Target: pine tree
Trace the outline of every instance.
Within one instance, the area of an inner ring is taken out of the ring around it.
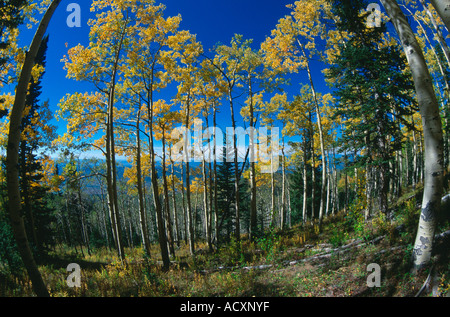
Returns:
[[[19,148],[19,168],[21,193],[24,203],[24,207],[26,227],[28,236],[38,250],[42,251],[44,242],[48,244],[50,235],[49,228],[53,219],[51,210],[47,207],[46,198],[49,194],[49,188],[41,184],[43,176],[43,168],[38,156],[37,151],[51,141],[53,137],[55,128],[46,121],[49,120],[48,103],[41,104],[39,99],[42,87],[41,83],[44,73],[43,71],[38,78],[33,78],[31,82],[26,100],[26,110],[22,122],[21,128],[23,135]],[[43,40],[35,60],[36,65],[40,67],[45,68],[46,53],[48,45],[48,35]]]
[[[22,10],[25,5],[27,4],[27,0],[11,0],[7,1],[0,1],[0,38],[0,50],[4,50],[9,46],[9,42],[3,38],[5,31],[10,30],[15,28],[22,23],[24,18]],[[0,57],[0,65],[2,65],[8,61],[4,57]]]
[[[349,40],[342,45],[340,55],[327,73],[327,77],[334,80],[335,96],[338,100],[336,113],[343,121],[345,125],[340,142],[341,149],[360,154],[354,164],[367,168],[373,167],[377,170],[379,178],[378,196],[381,212],[388,214],[388,201],[387,197],[389,188],[390,170],[389,164],[394,158],[393,153],[401,148],[401,136],[400,125],[410,125],[403,119],[412,114],[410,107],[412,103],[410,96],[413,86],[410,74],[404,71],[406,67],[406,61],[399,48],[386,40],[385,33],[386,29],[385,25],[369,29],[366,25],[367,14],[359,14],[368,7],[365,1],[356,0],[354,1],[334,1],[334,10],[341,20],[337,25],[339,29],[349,32]]]
[[[222,163],[217,164],[217,179],[218,211],[217,209],[219,223],[218,227],[219,231],[217,234],[218,239],[220,239],[220,233],[222,228],[226,228],[227,236],[228,240],[232,231],[233,219],[233,214],[234,206],[233,208],[234,194],[234,175],[235,167],[233,162],[227,162],[226,160],[225,147],[224,149]]]

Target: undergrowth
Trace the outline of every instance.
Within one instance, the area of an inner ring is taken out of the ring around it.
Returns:
[[[50,253],[47,262],[52,264],[41,264],[39,268],[52,296],[59,297],[85,296],[90,297],[142,296],[146,297],[171,296],[195,297],[222,296],[280,296],[284,297],[333,296],[414,296],[427,278],[428,271],[411,274],[411,253],[417,225],[418,213],[415,200],[410,198],[395,207],[393,219],[389,220],[383,215],[377,214],[366,220],[361,206],[352,206],[347,214],[331,215],[325,219],[320,232],[317,224],[298,225],[283,231],[272,228],[253,241],[243,238],[239,241],[233,239],[211,253],[204,242],[196,244],[197,253],[191,256],[187,245],[181,244],[168,271],[162,269],[157,244],[153,245],[150,258],[146,256],[142,247],[126,249],[126,262],[122,263],[111,249],[97,248],[82,257],[80,253],[66,246],[59,246]],[[31,284],[24,271],[16,271],[14,275],[0,268],[0,296],[33,296]],[[447,253],[434,263],[439,281],[439,293],[448,293],[450,289],[450,268]],[[378,263],[381,268],[381,287],[371,288],[367,286],[367,266],[371,263]],[[66,269],[68,263],[78,263],[81,268],[81,287],[69,288],[66,281],[69,274]],[[364,246],[339,252],[340,248],[356,241],[366,243]],[[378,237],[385,237],[376,244],[369,242]],[[448,230],[448,223],[440,225],[441,230]],[[313,260],[322,254],[329,254],[319,260]],[[429,290],[424,295],[431,295]]]

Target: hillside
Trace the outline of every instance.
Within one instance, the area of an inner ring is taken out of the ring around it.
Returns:
[[[163,271],[157,246],[153,244],[151,258],[145,257],[142,248],[126,249],[127,263],[122,265],[113,251],[104,248],[93,250],[91,254],[83,257],[72,249],[62,246],[56,247],[49,257],[41,260],[40,269],[52,296],[71,296],[104,297],[109,296],[180,297],[379,297],[449,296],[450,284],[449,249],[450,245],[449,222],[445,220],[439,227],[440,232],[436,235],[432,268],[415,274],[411,274],[411,255],[417,224],[418,210],[412,193],[404,195],[394,206],[395,214],[392,221],[387,221],[381,214],[364,223],[356,210],[327,217],[320,233],[317,224],[293,227],[282,232],[278,230],[268,231],[254,242],[250,242],[244,235],[240,244],[233,240],[221,245],[215,252],[208,252],[206,243],[198,243],[196,255],[191,257],[187,246],[183,244],[179,247],[168,271]],[[30,282],[25,278],[1,276],[0,296],[32,296]],[[69,263],[79,263],[82,275],[80,288],[69,288],[66,283],[67,273],[66,268]],[[367,267],[374,263],[380,266],[380,286],[369,287],[373,270]]]

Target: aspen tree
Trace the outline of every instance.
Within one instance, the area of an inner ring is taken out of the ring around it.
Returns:
[[[249,128],[250,181],[250,189],[251,193],[250,202],[250,239],[252,240],[258,235],[257,220],[257,200],[256,177],[256,161],[258,160],[257,141],[259,137],[256,127],[257,127],[259,114],[265,113],[262,100],[265,93],[271,92],[279,86],[283,78],[280,73],[275,70],[271,69],[265,63],[262,50],[256,51],[251,48],[252,40],[248,40],[239,48],[243,65],[239,74],[240,80],[247,95],[246,106],[242,107],[240,113],[244,120],[249,122]],[[272,212],[274,212],[274,202],[275,198],[274,191],[272,191]],[[273,121],[268,122],[262,122],[268,127],[273,128]]]
[[[173,65],[172,73],[173,79],[179,83],[177,95],[177,99],[182,105],[182,118],[186,133],[184,137],[185,144],[183,150],[183,160],[186,165],[186,199],[187,227],[190,252],[193,255],[195,251],[194,229],[192,216],[191,195],[191,180],[190,176],[191,172],[190,167],[191,153],[190,140],[188,140],[190,134],[188,131],[194,123],[194,119],[198,116],[200,110],[196,103],[196,96],[195,83],[199,75],[199,63],[198,58],[203,52],[203,46],[196,40],[196,36],[191,34],[187,31],[180,31],[170,39],[174,48],[174,57],[177,61],[177,64]]]
[[[317,93],[312,75],[310,61],[313,56],[318,54],[316,43],[319,37],[327,36],[327,31],[325,25],[321,19],[330,11],[330,6],[328,2],[320,2],[309,0],[300,0],[289,6],[292,10],[291,14],[281,19],[270,37],[262,44],[262,48],[266,53],[266,57],[272,63],[273,67],[279,67],[289,72],[297,72],[303,69],[307,71],[308,78],[315,103],[315,110],[320,142],[322,169],[322,179],[321,194],[319,214],[319,227],[321,227],[326,201],[327,166],[325,148],[324,134],[322,124],[322,116],[317,98]]]
[[[429,21],[433,27],[433,32],[437,41],[441,47],[448,64],[450,65],[450,49],[447,44],[442,33],[437,21],[434,16],[433,13],[425,2],[424,0],[419,0],[421,3],[425,11]],[[432,5],[431,8],[433,8]]]
[[[208,59],[204,59],[201,65],[201,77],[206,86],[205,96],[207,94],[212,105],[213,136],[214,134],[213,149],[212,155],[213,163],[213,182],[212,189],[213,201],[212,203],[214,211],[214,222],[215,226],[214,235],[214,239],[217,247],[219,242],[219,219],[218,186],[217,161],[219,158],[218,144],[217,140],[219,137],[219,131],[217,128],[217,115],[219,111],[220,100],[226,92],[226,84],[222,78],[221,74],[216,67],[214,67]]]
[[[425,166],[424,181],[425,187],[422,202],[422,209],[415,243],[413,253],[413,259],[415,270],[425,267],[429,264],[433,247],[434,234],[437,226],[437,221],[441,206],[441,201],[443,190],[443,137],[442,126],[437,99],[434,91],[430,74],[422,51],[408,21],[395,0],[383,0],[381,1],[389,16],[397,32],[406,55],[414,81],[422,121],[425,147]]]
[[[170,210],[167,171],[167,166],[169,161],[166,156],[168,152],[167,148],[170,141],[170,133],[173,129],[176,123],[180,121],[179,114],[172,110],[172,105],[167,103],[163,100],[159,100],[154,103],[155,140],[162,140],[162,173],[163,185],[164,207],[166,223],[169,251],[172,256],[175,257],[174,242],[174,238]]]
[[[155,93],[164,88],[174,79],[169,75],[174,74],[180,51],[184,51],[183,43],[187,32],[178,30],[181,22],[181,16],[169,17],[164,17],[165,6],[161,4],[156,6],[153,0],[149,0],[142,3],[137,3],[133,9],[135,11],[137,23],[133,28],[133,39],[127,54],[128,63],[131,67],[129,79],[140,88],[140,96],[146,107],[150,160],[151,185],[153,196],[153,201],[156,211],[159,241],[164,267],[168,268],[170,264],[169,254],[167,246],[167,234],[163,216],[163,204],[167,205],[167,195],[161,202],[156,165],[156,155],[154,142],[155,134],[154,128],[156,123],[154,119],[155,115]]]
[[[124,64],[123,55],[126,47],[132,21],[127,8],[128,3],[120,1],[114,2],[103,0],[97,0],[92,3],[91,10],[98,12],[96,19],[89,21],[90,28],[90,43],[86,48],[80,44],[68,50],[68,56],[63,59],[67,73],[67,77],[80,81],[86,81],[92,83],[100,93],[87,98],[98,99],[98,103],[106,107],[105,111],[93,114],[94,118],[98,120],[101,113],[105,116],[104,123],[105,138],[102,145],[95,145],[103,150],[106,161],[106,173],[108,204],[118,256],[124,262],[125,257],[122,240],[122,230],[117,192],[116,144],[115,138],[116,132],[115,123],[116,119],[123,111],[116,108],[117,99],[116,94]],[[85,113],[81,100],[77,100],[82,94],[74,94],[61,101],[61,111],[65,108],[71,112],[75,110]],[[77,117],[73,118],[69,115],[69,128],[75,128],[84,119]],[[62,140],[70,144],[74,138],[70,133],[66,133]],[[74,104],[65,106],[71,99]],[[81,98],[86,98],[88,94],[86,94]]]

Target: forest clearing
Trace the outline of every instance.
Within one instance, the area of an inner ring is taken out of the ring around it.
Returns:
[[[87,3],[66,3],[60,0],[13,0],[0,3],[0,78],[0,297],[373,297],[449,296],[450,280],[449,244],[450,234],[450,50],[448,46],[450,15],[440,1],[353,0],[243,1],[239,10],[229,2],[129,0],[94,0]]]

